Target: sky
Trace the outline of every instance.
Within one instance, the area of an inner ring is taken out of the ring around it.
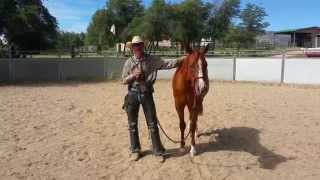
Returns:
[[[265,20],[271,24],[267,29],[269,31],[278,31],[287,29],[300,28],[314,26],[320,26],[320,0],[241,0],[241,4],[242,8],[246,3],[253,3],[265,8],[268,15]],[[48,8],[50,13],[57,18],[60,30],[66,31],[79,32],[85,32],[90,22],[92,16],[97,9],[105,7],[106,0],[45,0],[44,3],[47,8]],[[143,4],[146,6],[150,5],[151,0],[143,0]],[[166,0],[171,3],[181,2],[183,0]],[[208,1],[217,1],[215,0],[205,0]]]

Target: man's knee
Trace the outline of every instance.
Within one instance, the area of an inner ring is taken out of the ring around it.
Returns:
[[[129,122],[129,129],[132,130],[136,130],[137,128],[137,122]]]
[[[157,126],[157,122],[156,121],[154,122],[149,122],[148,125],[149,130],[152,132],[156,131],[158,127]]]

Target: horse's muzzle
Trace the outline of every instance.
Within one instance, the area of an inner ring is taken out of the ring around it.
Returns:
[[[202,78],[198,78],[197,80],[196,78],[195,89],[196,95],[199,96],[202,94],[203,94],[203,93],[206,89],[207,84],[206,84],[204,79]]]

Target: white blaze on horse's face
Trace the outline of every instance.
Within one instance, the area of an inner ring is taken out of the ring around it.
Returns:
[[[197,95],[200,95],[204,90],[205,86],[205,82],[203,78],[204,77],[203,74],[202,61],[200,58],[198,61],[198,76],[197,83],[198,87],[196,93],[197,91]]]

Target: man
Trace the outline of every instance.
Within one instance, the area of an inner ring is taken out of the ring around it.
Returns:
[[[124,109],[126,110],[128,118],[129,130],[131,148],[131,161],[137,161],[141,156],[141,148],[139,139],[138,124],[138,114],[141,103],[143,109],[152,143],[153,150],[153,154],[161,161],[159,162],[164,162],[164,157],[165,149],[162,144],[160,139],[155,106],[152,93],[154,92],[153,85],[156,79],[157,74],[157,70],[164,69],[169,69],[177,67],[184,58],[180,58],[175,60],[165,61],[159,57],[149,55],[144,52],[144,43],[142,39],[138,36],[134,36],[131,42],[131,49],[134,55],[128,59],[125,63],[123,69],[122,76],[123,84],[128,85],[128,93],[125,98]]]

